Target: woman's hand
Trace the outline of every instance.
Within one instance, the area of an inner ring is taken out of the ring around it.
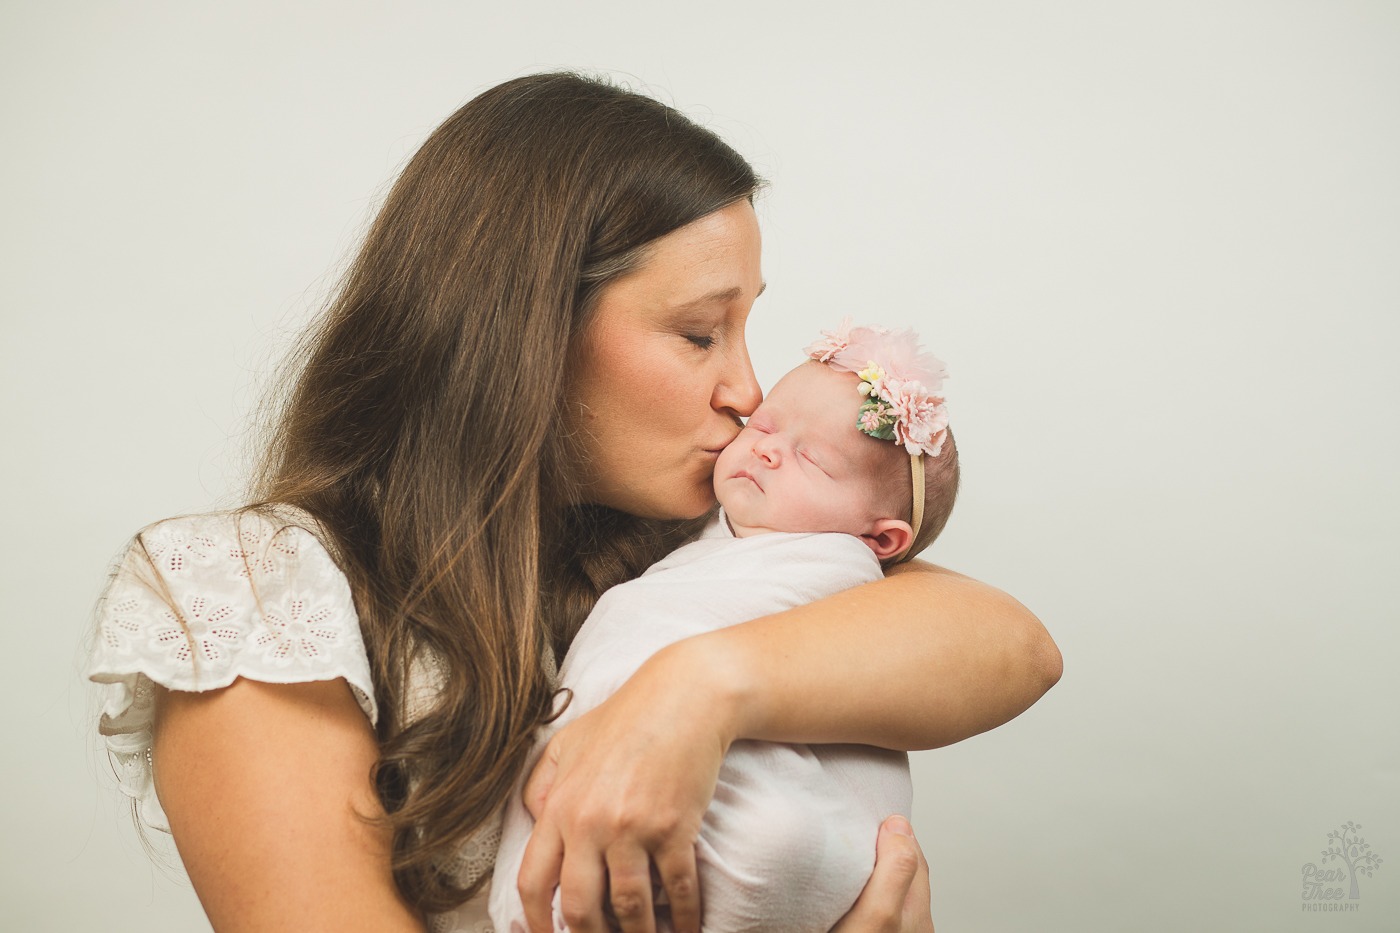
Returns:
[[[603,910],[605,895],[623,931],[654,933],[652,862],[669,899],[671,920],[677,933],[700,931],[700,906],[695,847],[704,813],[713,795],[722,760],[733,738],[728,730],[727,702],[718,689],[697,683],[695,668],[681,669],[678,657],[668,649],[654,656],[607,701],[562,728],[550,741],[524,789],[524,802],[536,820],[517,881],[530,928],[538,933],[552,930],[552,898],[558,885],[562,916],[574,933],[606,931]]]
[[[907,820],[900,816],[892,816],[881,825],[877,841],[876,863],[871,877],[853,907],[831,933],[933,933],[929,871],[929,866]]]

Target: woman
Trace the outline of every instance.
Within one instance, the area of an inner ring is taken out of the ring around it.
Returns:
[[[104,725],[124,763],[144,775],[156,761],[151,812],[163,811],[198,894],[216,929],[420,929],[425,914],[442,930],[476,922],[501,804],[517,778],[533,730],[551,714],[553,665],[596,598],[698,531],[712,505],[712,462],[761,398],[743,343],[744,322],[762,287],[752,168],[716,137],[653,100],[570,75],[537,75],[501,84],[468,103],[430,136],[393,188],[329,313],[307,341],[303,364],[271,443],[254,505],[240,515],[173,520],[139,535],[105,599],[94,678],[112,684]],[[650,661],[613,699],[558,733],[525,790],[539,821],[519,879],[534,926],[545,930],[555,885],[574,930],[602,930],[605,899],[627,930],[652,930],[651,865],[661,873],[677,930],[700,928],[692,842],[726,747],[739,738],[930,748],[986,730],[1021,712],[1058,678],[1059,655],[1036,620],[1010,598],[965,578],[917,563],[881,583],[678,645]],[[917,849],[897,824],[881,834],[875,876],[847,922],[854,929],[929,923],[925,877],[910,889]]]

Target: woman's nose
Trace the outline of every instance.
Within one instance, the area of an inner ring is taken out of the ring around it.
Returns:
[[[739,342],[714,392],[711,404],[716,410],[731,413],[741,417],[746,417],[752,414],[762,400],[762,393],[751,364],[746,346]]]

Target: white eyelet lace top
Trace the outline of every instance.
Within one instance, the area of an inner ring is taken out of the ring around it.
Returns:
[[[213,513],[166,520],[141,531],[122,554],[98,608],[94,646],[87,673],[102,689],[100,730],[117,771],[121,791],[135,800],[142,823],[168,833],[169,825],[154,788],[152,755],[153,683],[174,690],[199,692],[225,687],[239,677],[267,683],[295,683],[344,679],[372,724],[378,717],[370,668],[348,582],[313,531],[316,523],[305,513],[289,510],[274,517],[256,513]],[[499,821],[469,841],[448,869],[466,884],[491,871],[500,832]],[[431,918],[432,933],[489,933],[484,891],[455,912]],[[411,718],[433,694],[437,678],[430,661],[416,670],[406,711]]]

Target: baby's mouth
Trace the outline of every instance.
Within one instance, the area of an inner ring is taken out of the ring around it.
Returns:
[[[751,482],[762,491],[763,487],[751,473],[745,470],[739,470],[734,476],[734,478],[743,478],[748,480]]]

